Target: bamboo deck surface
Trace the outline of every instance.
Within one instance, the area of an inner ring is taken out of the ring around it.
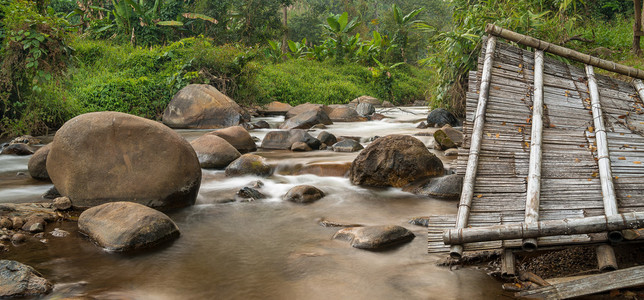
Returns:
[[[534,73],[534,53],[499,41],[496,46],[478,166],[468,226],[477,227],[524,222],[529,164]],[[585,70],[546,56],[544,62],[543,85],[544,97],[541,184],[539,220],[555,220],[603,215],[604,211],[591,104]],[[613,177],[619,212],[644,211],[644,104],[631,84],[604,76],[596,75],[606,130]],[[459,151],[457,174],[464,175],[468,158],[473,120],[477,105],[485,49],[482,49],[477,72],[470,72],[466,106],[466,119],[463,125],[465,140]],[[445,252],[450,249],[442,243],[442,231],[455,227],[455,216],[429,216],[429,252]],[[601,242],[606,241],[606,234],[545,237],[537,239],[540,246],[551,246]],[[464,244],[465,251],[521,247],[521,240],[512,240]]]

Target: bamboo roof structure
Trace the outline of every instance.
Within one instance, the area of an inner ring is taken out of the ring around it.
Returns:
[[[517,249],[532,250],[537,247],[565,246],[581,244],[614,242],[624,239],[620,229],[637,230],[643,222],[639,219],[619,227],[606,226],[599,230],[574,230],[550,231],[523,239],[521,234],[512,235],[515,239],[499,239],[493,234],[483,234],[486,238],[463,244],[456,242],[469,228],[497,230],[502,224],[520,230],[575,219],[570,223],[591,225],[583,220],[603,217],[613,220],[627,216],[644,216],[644,84],[638,78],[644,78],[644,72],[505,30],[488,24],[488,35],[480,53],[478,71],[469,73],[469,88],[466,99],[466,117],[462,127],[466,139],[459,151],[457,173],[465,177],[458,216],[429,216],[428,252],[449,252],[457,258],[462,251],[502,249]],[[592,66],[635,77],[631,83],[594,73]],[[565,63],[553,56],[560,56],[583,63],[585,69]],[[529,52],[505,41],[517,43],[534,50]]]

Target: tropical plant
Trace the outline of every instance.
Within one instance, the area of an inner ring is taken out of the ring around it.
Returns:
[[[406,52],[408,44],[409,36],[409,32],[412,28],[412,26],[424,22],[420,20],[413,20],[417,15],[423,11],[423,8],[418,8],[413,10],[407,14],[403,16],[403,13],[399,7],[395,4],[393,4],[392,7],[393,18],[396,23],[396,31],[392,39],[397,47],[397,55],[401,61],[407,62]]]
[[[330,16],[326,19],[327,23],[322,25],[327,32],[327,34],[333,43],[335,49],[333,54],[338,62],[343,61],[345,56],[345,50],[347,35],[353,30],[361,23],[357,21],[357,18],[355,18],[350,21],[348,19],[348,14],[349,13],[345,12],[341,14],[335,14]]]
[[[269,59],[274,63],[278,63],[283,61],[286,55],[286,54],[282,52],[282,43],[278,41],[268,40],[268,48],[266,48],[264,52],[266,57]]]
[[[381,94],[387,95],[389,101],[396,105],[396,100],[394,96],[394,92],[393,85],[394,79],[392,73],[393,70],[400,66],[405,64],[404,62],[400,62],[390,65],[386,65],[382,63],[378,59],[373,58],[377,66],[370,68],[374,82],[375,87],[379,92]]]
[[[308,55],[308,51],[307,42],[306,38],[303,38],[301,42],[295,42],[291,40],[288,41],[288,49],[291,51],[286,55],[291,59],[295,59],[305,57],[309,56]]]

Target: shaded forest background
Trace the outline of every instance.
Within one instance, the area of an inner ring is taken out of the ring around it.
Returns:
[[[110,110],[130,113],[158,120],[166,105],[178,90],[191,83],[210,83],[242,105],[260,105],[274,100],[295,104],[307,102],[326,103],[346,103],[360,95],[372,95],[396,104],[407,104],[419,100],[427,101],[432,107],[446,107],[460,114],[467,83],[467,72],[475,67],[485,24],[492,23],[604,58],[639,67],[643,65],[638,52],[630,51],[633,45],[634,15],[639,1],[605,0],[532,0],[520,1],[498,0],[384,0],[88,0],[0,0],[0,137],[29,133],[41,134],[57,128],[68,119],[85,112]]]

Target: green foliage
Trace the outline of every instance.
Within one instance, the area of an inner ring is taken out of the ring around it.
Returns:
[[[328,24],[323,24],[323,28],[327,31],[327,34],[332,43],[334,50],[333,54],[336,59],[336,61],[341,62],[344,60],[347,50],[351,50],[353,45],[354,47],[359,39],[359,34],[350,38],[346,36],[357,27],[361,23],[355,18],[349,22],[348,19],[348,12],[329,16],[326,20]],[[352,52],[349,52],[349,56],[351,56]]]
[[[274,41],[270,40],[268,42],[268,46],[264,51],[266,57],[274,63],[278,63],[284,60],[286,54],[282,52],[282,43],[278,41]]]

